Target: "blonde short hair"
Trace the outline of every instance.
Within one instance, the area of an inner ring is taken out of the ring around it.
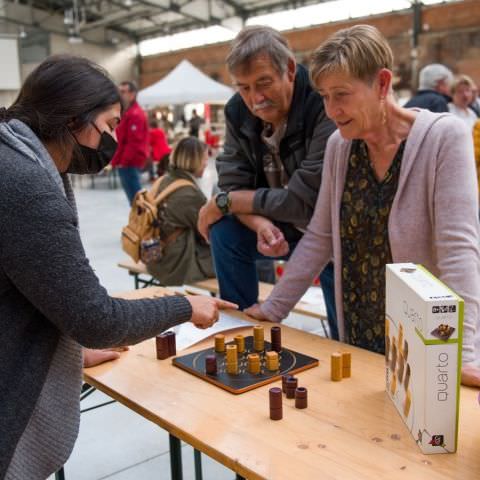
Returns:
[[[337,72],[345,73],[363,81],[371,82],[378,71],[383,68],[393,69],[393,53],[386,39],[375,27],[367,25],[357,25],[352,27],[338,31],[331,36],[315,50],[311,57],[310,72],[310,78],[313,85],[317,83],[320,77],[326,74]]]
[[[192,173],[196,173],[199,169],[202,163],[203,157],[207,148],[206,144],[200,141],[198,138],[192,136],[183,138],[177,143],[171,155],[169,165],[173,168],[180,169]]]
[[[470,76],[466,75],[462,74],[464,75],[460,75],[456,76],[451,86],[451,91],[452,95],[454,94],[457,88],[461,85],[466,85],[472,89],[475,89],[476,87],[475,83]]]

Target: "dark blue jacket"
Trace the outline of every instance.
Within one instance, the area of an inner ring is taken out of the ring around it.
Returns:
[[[415,107],[429,110],[436,113],[449,112],[448,103],[451,102],[451,98],[438,92],[434,90],[419,90],[405,105],[406,108],[410,108]]]

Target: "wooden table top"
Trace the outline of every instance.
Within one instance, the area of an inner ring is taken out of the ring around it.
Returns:
[[[282,421],[269,420],[268,389],[272,386],[280,386],[277,382],[240,395],[233,395],[173,366],[170,360],[156,361],[154,340],[149,340],[133,347],[118,360],[85,370],[85,380],[151,421],[248,479],[317,479],[328,480],[395,479],[476,480],[480,479],[480,407],[477,401],[478,390],[462,387],[458,452],[454,454],[422,455],[385,391],[384,357],[282,325],[282,343],[292,349],[319,358],[320,366],[298,374],[299,384],[308,388],[308,408],[304,410],[295,409],[293,400],[284,399]],[[330,381],[330,354],[339,349],[352,352],[352,378],[336,382]],[[162,295],[167,290],[160,288],[147,288],[121,296],[127,298]],[[181,353],[204,349],[212,344],[211,338]],[[232,340],[237,331],[227,335],[227,340]],[[265,321],[266,330],[271,325]]]

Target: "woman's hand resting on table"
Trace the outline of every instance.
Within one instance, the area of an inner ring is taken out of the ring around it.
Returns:
[[[462,386],[463,385],[471,387],[480,387],[480,368],[471,363],[462,366],[461,377]]]
[[[92,367],[112,360],[118,359],[120,356],[120,352],[126,351],[130,348],[127,346],[122,347],[117,347],[105,349],[95,349],[83,348],[83,367],[86,368]]]
[[[238,309],[238,305],[221,299],[199,295],[192,295],[184,297],[190,302],[192,309],[192,316],[190,321],[198,328],[204,329],[210,327],[219,320],[219,311],[223,309]]]
[[[268,321],[270,320],[262,311],[259,304],[253,304],[253,305],[244,310],[244,313],[251,317],[252,317],[258,320],[264,321]]]

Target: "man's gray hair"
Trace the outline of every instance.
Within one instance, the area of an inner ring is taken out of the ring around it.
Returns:
[[[453,73],[445,66],[441,64],[430,64],[421,69],[419,76],[419,90],[435,90],[439,81],[446,80],[449,85],[453,82]]]
[[[296,59],[286,40],[279,32],[272,28],[265,26],[248,26],[241,30],[234,40],[232,41],[231,48],[226,60],[228,70],[232,75],[240,68],[248,68],[251,61],[260,54],[264,54],[269,57],[275,69],[278,73],[283,74],[286,72],[289,59]]]

